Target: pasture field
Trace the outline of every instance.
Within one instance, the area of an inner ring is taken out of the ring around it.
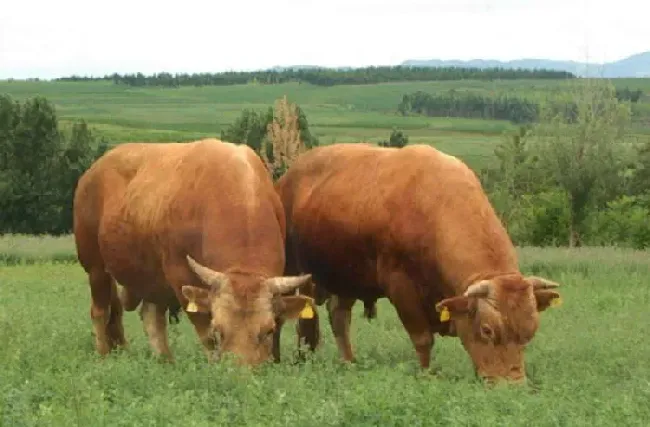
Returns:
[[[304,364],[293,364],[294,336],[292,321],[283,330],[282,362],[252,370],[235,368],[227,363],[208,365],[188,320],[182,315],[180,324],[170,326],[170,343],[177,360],[175,364],[163,364],[154,359],[136,313],[126,313],[125,326],[131,349],[101,361],[94,351],[89,314],[89,291],[84,272],[74,261],[74,247],[69,236],[57,239],[22,238],[17,236],[0,238],[0,425],[5,426],[248,426],[359,426],[492,425],[579,426],[646,425],[650,417],[650,326],[647,311],[650,300],[650,253],[609,248],[556,249],[520,248],[522,271],[545,276],[560,282],[564,305],[544,311],[539,331],[526,353],[530,386],[485,388],[475,379],[469,359],[457,338],[439,338],[434,348],[433,372],[420,374],[414,350],[390,303],[380,300],[377,319],[368,322],[361,318],[361,305],[354,307],[351,339],[359,362],[348,366],[339,363],[335,344],[326,320],[322,317],[323,347]]]
[[[142,140],[181,141],[218,136],[221,129],[230,124],[246,109],[265,110],[277,99],[285,95],[305,111],[313,134],[324,144],[364,140],[374,142],[388,138],[393,128],[400,128],[408,134],[411,142],[431,144],[461,158],[476,169],[489,165],[494,160],[493,149],[502,139],[503,132],[516,129],[514,125],[506,121],[457,118],[402,117],[395,111],[404,94],[419,91],[434,93],[451,89],[490,92],[508,91],[520,96],[537,97],[545,93],[565,93],[572,82],[568,80],[513,80],[491,81],[459,80],[449,81],[390,83],[370,85],[350,85],[326,87],[295,83],[272,85],[242,85],[168,88],[152,87],[129,87],[108,82],[52,82],[0,81],[0,93],[7,93],[19,100],[42,94],[55,104],[63,127],[74,120],[83,119],[114,143]],[[644,140],[650,136],[650,79],[612,79],[618,88],[642,89],[645,93],[637,107],[644,116],[634,122],[633,132]]]

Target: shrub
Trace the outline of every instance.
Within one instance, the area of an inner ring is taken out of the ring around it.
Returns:
[[[378,145],[382,147],[387,147],[402,148],[408,144],[408,136],[400,130],[393,129],[391,133],[388,141],[385,140],[379,141]]]
[[[622,246],[637,249],[642,249],[650,247],[650,194],[643,196],[628,196],[624,195],[608,203],[606,209],[594,212],[588,217],[588,244],[595,245],[607,245]]]

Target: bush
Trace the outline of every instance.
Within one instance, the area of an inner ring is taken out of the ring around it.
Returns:
[[[607,209],[590,213],[588,220],[588,245],[607,245],[622,246],[637,249],[650,248],[650,194],[643,196],[622,196],[615,200],[607,203]]]
[[[508,212],[510,219],[506,224],[511,237],[515,244],[519,245],[542,246],[560,246],[568,242],[569,228],[569,217],[570,213],[567,195],[562,190],[550,190],[532,195],[523,195],[511,208],[515,212]]]
[[[409,140],[408,136],[402,132],[404,131],[394,129],[391,133],[388,141],[384,140],[381,141],[377,144],[382,147],[387,147],[402,148],[408,144]]]

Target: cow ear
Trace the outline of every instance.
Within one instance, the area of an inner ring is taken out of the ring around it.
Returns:
[[[282,304],[277,315],[285,320],[302,319],[313,319],[316,315],[316,307],[313,299],[309,297],[301,295],[296,296],[289,296],[281,297]]]
[[[561,298],[559,293],[555,291],[546,289],[544,290],[538,290],[534,292],[534,294],[537,304],[537,309],[539,313],[545,310],[549,307],[557,306],[561,304]]]
[[[209,290],[198,287],[186,285],[181,288],[183,296],[189,301],[184,310],[189,313],[210,313],[210,294]]]
[[[444,299],[437,303],[435,307],[436,311],[440,313],[440,321],[443,322],[449,321],[452,316],[460,316],[468,313],[470,309],[470,298],[473,297],[468,297],[463,295]]]

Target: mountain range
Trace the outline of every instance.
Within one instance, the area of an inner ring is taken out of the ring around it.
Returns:
[[[447,60],[433,59],[425,60],[411,59],[403,61],[400,65],[405,66],[448,67],[470,67],[485,68],[500,67],[504,68],[547,69],[567,71],[581,77],[625,78],[644,77],[650,77],[650,51],[639,53],[617,61],[602,63],[588,63],[584,62],[529,58],[520,59],[509,61],[504,61],[485,59],[461,60]],[[315,65],[295,65],[291,66],[275,66],[270,70],[303,69],[328,68],[339,70],[350,70],[356,67],[322,67]]]
[[[507,61],[477,59],[465,61],[461,60],[441,60],[437,59],[423,60],[417,60],[413,59],[404,61],[399,65],[410,66],[447,67],[452,66],[488,68],[496,67],[509,68],[540,68],[567,71],[582,77],[623,78],[642,77],[650,77],[650,51],[630,56],[617,61],[602,63],[586,63],[582,62],[529,58]]]

